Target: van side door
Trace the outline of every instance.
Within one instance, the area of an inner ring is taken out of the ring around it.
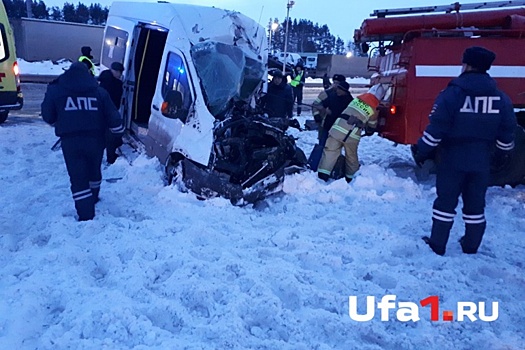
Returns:
[[[185,55],[179,50],[167,44],[165,48],[157,82],[157,85],[151,108],[151,116],[148,126],[148,136],[155,144],[153,152],[161,161],[165,160],[169,154],[173,151],[173,146],[180,134],[188,119],[193,111],[193,106],[195,99],[195,93],[192,83],[187,61]]]

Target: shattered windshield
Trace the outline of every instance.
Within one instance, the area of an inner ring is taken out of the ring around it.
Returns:
[[[216,117],[218,117],[228,110],[232,102],[240,100],[248,101],[256,90],[263,79],[264,71],[264,67],[262,62],[256,55],[249,52],[245,52],[240,48],[236,46],[215,42],[205,42],[194,45],[191,50],[191,53],[204,93],[208,110]]]

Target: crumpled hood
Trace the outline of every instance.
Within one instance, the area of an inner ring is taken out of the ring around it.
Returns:
[[[486,73],[472,72],[464,72],[457,78],[453,80],[449,83],[449,86],[457,86],[462,89],[473,95],[482,95],[491,94],[495,93],[497,89],[497,85],[494,79],[490,77],[490,75]]]
[[[94,77],[92,76],[87,67],[84,63],[76,62],[71,65],[69,69],[58,78],[58,84],[66,89],[76,92],[82,92],[87,91],[98,88],[98,83]]]

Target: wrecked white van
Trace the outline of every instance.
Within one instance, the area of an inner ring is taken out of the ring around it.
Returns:
[[[142,142],[149,153],[158,157],[165,166],[168,181],[179,175],[188,188],[202,197],[221,195],[235,203],[252,202],[280,189],[286,168],[304,165],[303,153],[296,148],[293,138],[285,134],[283,130],[270,123],[256,107],[255,98],[267,78],[267,42],[265,29],[254,21],[239,13],[210,7],[168,3],[113,2],[108,16],[100,62],[104,70],[116,61],[124,65],[124,93],[121,106],[121,112],[130,135]]]

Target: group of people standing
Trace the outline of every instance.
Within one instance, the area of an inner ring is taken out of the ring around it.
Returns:
[[[413,146],[414,159],[419,166],[432,156],[439,147],[440,158],[436,178],[437,197],[433,206],[431,235],[422,238],[437,255],[444,255],[456,212],[459,195],[463,198],[463,217],[465,224],[465,235],[459,240],[464,253],[475,254],[480,246],[486,227],[484,211],[486,191],[488,187],[493,146],[496,160],[506,158],[514,146],[514,132],[517,123],[511,99],[497,88],[496,83],[487,73],[496,56],[493,52],[481,47],[472,47],[464,51],[462,73],[443,90],[436,100],[429,117],[430,123],[417,144]],[[43,120],[55,127],[55,134],[62,140],[62,150],[70,180],[72,194],[80,222],[93,219],[102,179],[101,166],[104,148],[108,150],[108,163],[116,160],[115,148],[119,145],[124,128],[119,111],[122,94],[122,73],[125,69],[120,62],[115,62],[96,79],[90,47],[83,47],[81,57],[66,72],[50,83],[41,107]],[[358,147],[362,133],[370,135],[377,126],[377,108],[386,93],[382,84],[373,85],[366,93],[353,97],[344,76],[336,73],[330,86],[325,78],[326,88],[313,103],[313,116],[319,127],[317,154],[312,153],[309,160],[310,166],[324,182],[329,179],[343,147],[345,151],[345,180],[351,182],[359,168]],[[304,67],[297,64],[289,85],[282,71],[275,71],[267,93],[261,100],[261,105],[271,118],[293,120],[293,105],[297,101],[297,116],[301,114],[302,96],[305,79]],[[484,101],[490,104],[478,106]]]
[[[463,68],[460,76],[450,82],[437,98],[429,117],[430,122],[423,135],[412,149],[416,164],[420,166],[438,151],[440,160],[437,165],[436,189],[437,197],[433,204],[432,227],[430,235],[422,238],[435,254],[444,255],[456,212],[459,196],[463,199],[463,219],[465,223],[465,234],[460,240],[462,251],[467,254],[477,253],[486,228],[485,213],[485,195],[489,182],[491,165],[509,158],[509,153],[514,147],[514,131],[517,125],[512,103],[508,96],[498,89],[494,80],[487,73],[496,57],[494,53],[482,47],[472,47],[465,50],[462,60]],[[374,85],[365,93],[354,98],[349,91],[349,86],[344,76],[335,74],[331,84],[327,76],[323,77],[324,90],[313,103],[313,115],[318,127],[318,143],[309,158],[309,167],[318,173],[320,179],[328,181],[343,147],[345,151],[345,180],[351,182],[359,168],[357,151],[361,135],[371,135],[377,126],[377,107],[386,94],[385,87],[380,84]],[[286,116],[292,116],[293,101],[286,105]],[[299,81],[296,74],[292,79],[292,87]],[[276,80],[281,87],[282,81],[282,72]]]

